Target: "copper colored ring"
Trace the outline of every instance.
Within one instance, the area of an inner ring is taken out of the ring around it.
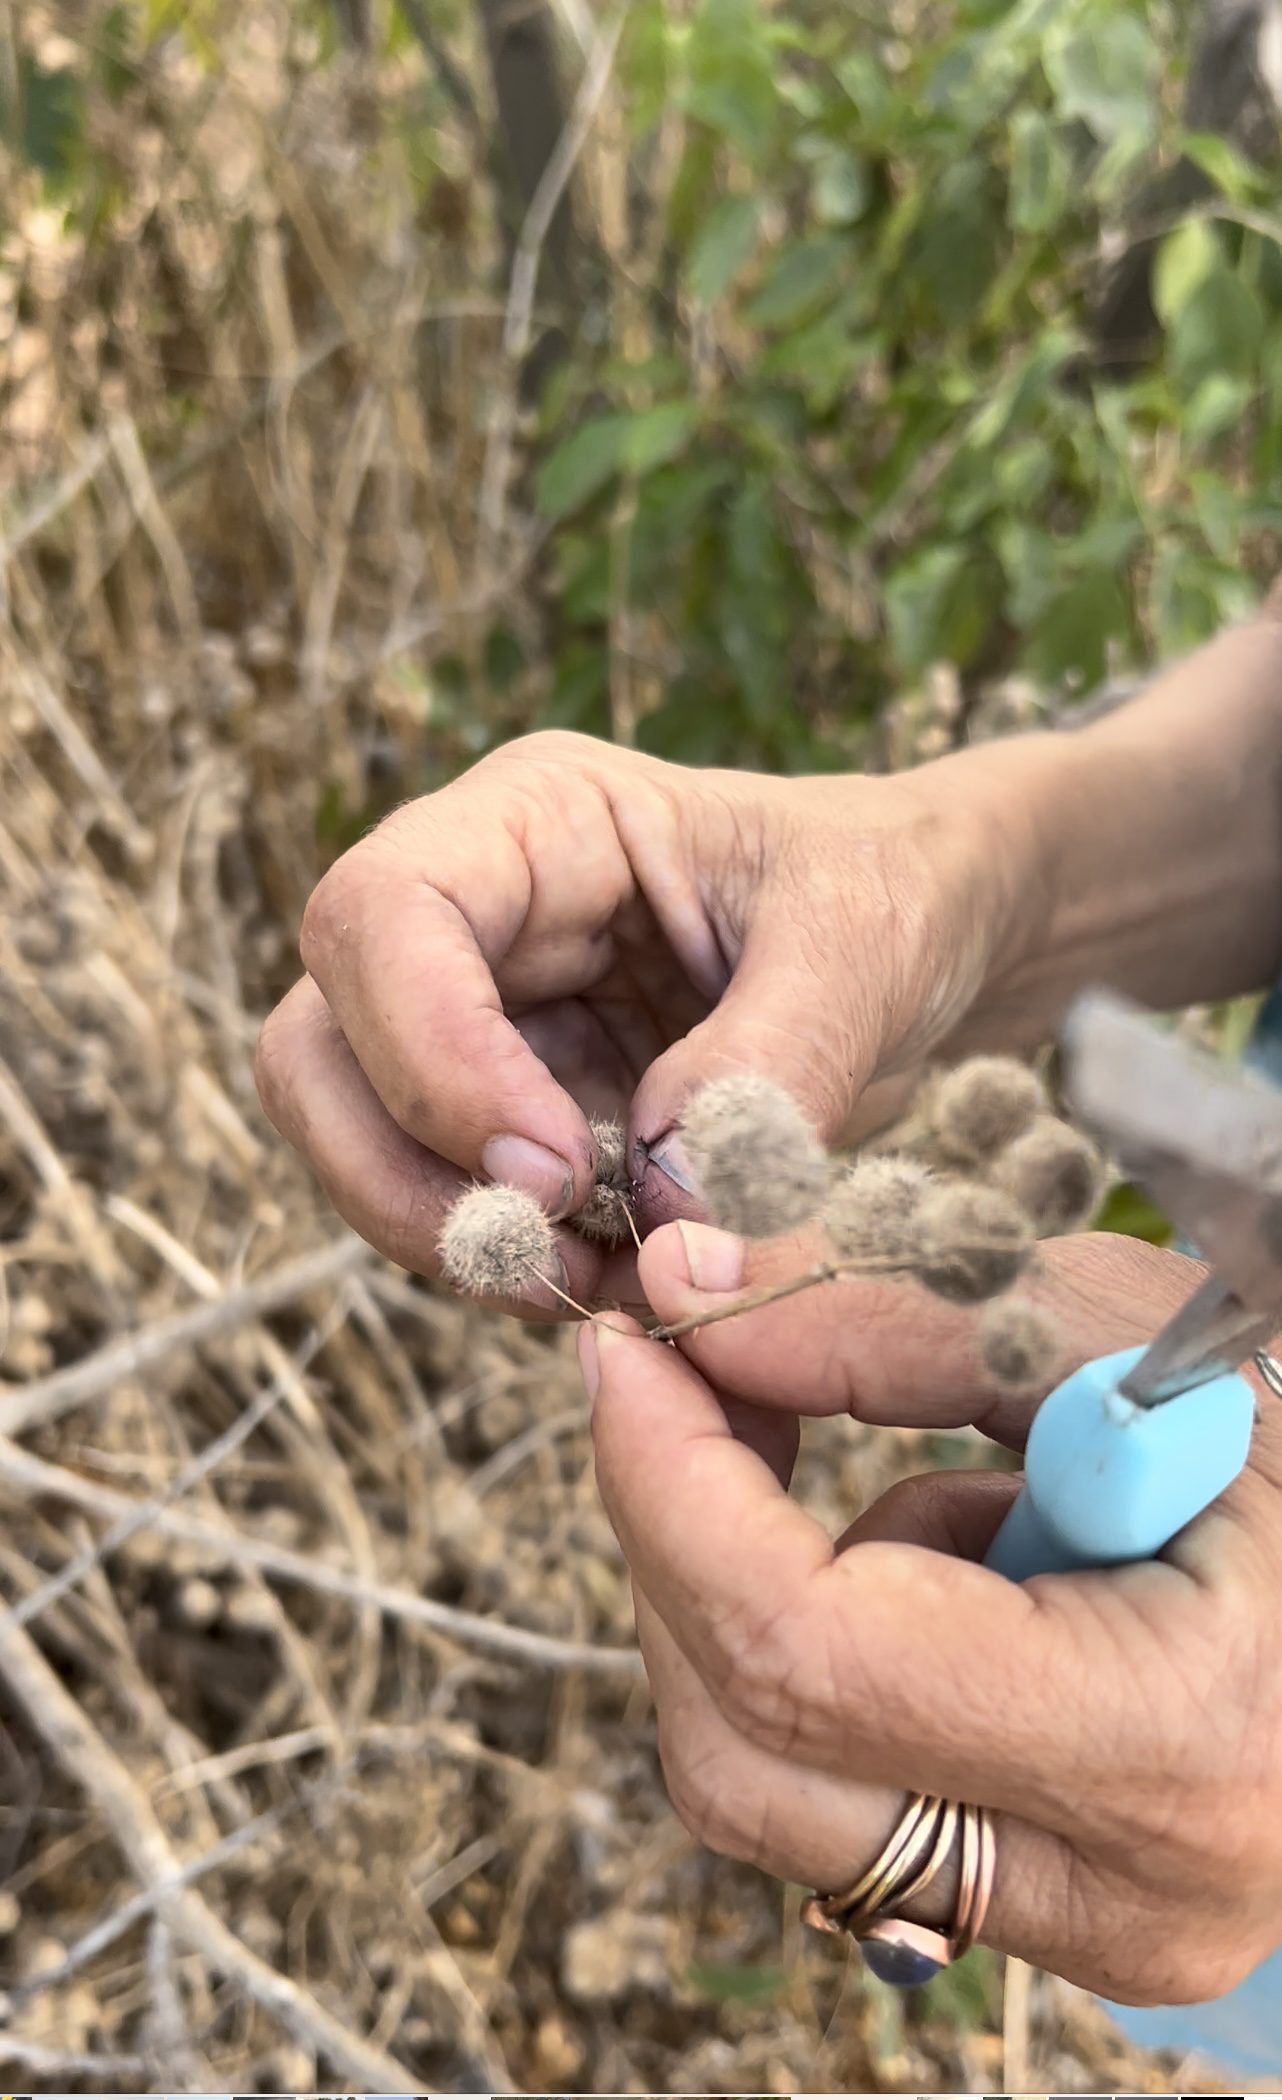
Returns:
[[[922,1825],[928,1823],[933,1827],[940,1804],[924,1794],[912,1795],[875,1860],[846,1892],[826,1897],[816,1896],[810,1901],[821,1910],[828,1929],[843,1931],[849,1929],[850,1921],[872,1914],[884,1899],[906,1854],[916,1843],[919,1847]],[[911,1853],[914,1869],[921,1852],[916,1850]]]
[[[989,1809],[916,1794],[909,1801],[874,1862],[844,1894],[810,1897],[802,1911],[803,1921],[827,1933],[848,1934],[857,1941],[890,1938],[903,1945],[909,1941],[942,1967],[953,1963],[967,1953],[982,1931],[991,1899],[996,1863],[995,1827]],[[925,1891],[945,1867],[960,1830],[959,1887],[951,1929],[942,1931],[915,1924],[901,1917],[901,1907]]]

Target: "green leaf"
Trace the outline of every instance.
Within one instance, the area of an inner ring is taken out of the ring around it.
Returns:
[[[550,454],[540,469],[537,482],[538,503],[546,515],[555,520],[578,509],[606,485],[622,464],[633,418],[615,413],[584,424]]]
[[[692,401],[678,401],[654,407],[628,418],[621,464],[636,475],[643,475],[676,458],[683,450],[698,424],[700,412],[698,404]]]
[[[1089,686],[1101,683],[1108,669],[1108,644],[1126,635],[1129,625],[1129,608],[1119,579],[1113,572],[1093,571],[1075,579],[1053,597],[1035,626],[1028,650],[1028,667],[1033,677],[1052,685],[1072,675]]]
[[[749,261],[756,246],[760,217],[760,207],[757,198],[742,196],[723,199],[704,222],[695,238],[686,265],[686,280],[691,296],[702,304],[710,306],[723,296]]]
[[[1170,1223],[1143,1192],[1132,1184],[1122,1183],[1110,1190],[1096,1222],[1096,1229],[1139,1239],[1160,1247],[1169,1246],[1175,1236]]]
[[[1008,212],[1010,224],[1020,232],[1039,233],[1048,230],[1062,216],[1071,198],[1071,164],[1060,130],[1036,109],[1017,110],[1010,127],[1010,166]]]
[[[717,2003],[732,2003],[753,2006],[767,2006],[777,2001],[787,1989],[787,1974],[782,1968],[764,1965],[738,1965],[696,1964],[687,1972],[690,1987],[703,1997]]]
[[[1264,315],[1257,296],[1240,277],[1222,264],[1205,276],[1175,317],[1168,336],[1168,358],[1174,374],[1191,391],[1212,375],[1254,376],[1265,331]]]
[[[814,215],[821,224],[835,226],[851,225],[861,219],[868,210],[872,192],[867,163],[843,148],[834,148],[822,157],[817,164],[812,190]]]
[[[685,98],[687,112],[733,142],[755,163],[771,142],[781,109],[763,13],[756,0],[705,0],[691,29],[688,49],[689,77]]]
[[[1208,443],[1238,425],[1249,407],[1257,390],[1252,380],[1221,373],[1210,373],[1198,386],[1187,406],[1182,421],[1184,434],[1195,443]]]
[[[1155,311],[1168,327],[1220,261],[1220,246],[1213,227],[1205,218],[1192,218],[1169,233],[1161,243],[1154,268],[1153,292]]]
[[[988,572],[967,547],[945,545],[927,548],[903,561],[889,576],[886,586],[887,611],[895,660],[906,677],[916,677],[931,664],[943,661],[963,666],[971,660],[987,630],[994,604]]]
[[[39,170],[50,181],[62,180],[69,174],[83,137],[83,86],[78,76],[66,67],[45,68],[33,61],[24,61],[21,67],[19,91],[22,124],[21,151],[29,165]]]
[[[1235,203],[1246,204],[1268,193],[1268,185],[1261,172],[1250,164],[1230,141],[1216,134],[1199,133],[1187,136],[1182,143],[1185,156],[1208,177],[1225,196]]]
[[[924,198],[915,230],[905,252],[904,269],[927,308],[948,327],[957,327],[978,310],[994,269],[1000,226],[998,195],[992,169],[976,156],[945,167]]]
[[[825,292],[837,290],[840,265],[849,252],[849,243],[838,235],[814,236],[787,249],[776,262],[746,311],[750,325],[766,328],[788,327],[809,316]]]
[[[1098,139],[1108,142],[1127,134],[1147,135],[1154,125],[1157,55],[1151,35],[1137,15],[1118,11],[1103,13],[1076,32],[1050,38],[1043,62],[1061,115],[1082,120]]]

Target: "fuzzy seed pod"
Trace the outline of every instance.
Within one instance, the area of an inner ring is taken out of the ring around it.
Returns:
[[[859,1161],[831,1187],[822,1214],[823,1228],[834,1251],[843,1261],[866,1261],[881,1266],[901,1263],[915,1266],[923,1253],[918,1215],[923,1194],[932,1185],[928,1171],[914,1160],[890,1156],[875,1156]]]
[[[1048,1389],[1053,1382],[1064,1351],[1063,1336],[1053,1321],[1029,1300],[1005,1296],[985,1306],[978,1323],[977,1335],[979,1354],[984,1368],[997,1385],[1012,1392],[1025,1393]]]
[[[552,1225],[533,1196],[507,1185],[473,1187],[458,1198],[448,1214],[438,1247],[446,1280],[462,1291],[482,1297],[520,1297],[532,1278],[557,1274],[559,1262]]]
[[[630,1183],[626,1165],[626,1134],[622,1123],[591,1117],[590,1127],[597,1151],[598,1163],[594,1187],[586,1202],[574,1216],[573,1225],[583,1238],[612,1245],[629,1237],[628,1214]]]
[[[1010,1285],[1027,1259],[1035,1237],[1030,1220],[1008,1194],[980,1183],[955,1181],[938,1185],[924,1195],[918,1212],[922,1251],[918,1275],[929,1290],[957,1304],[975,1304],[996,1296]]]
[[[938,1148],[947,1156],[967,1164],[990,1158],[1014,1140],[1047,1105],[1042,1085],[1030,1068],[1009,1057],[983,1056],[970,1059],[942,1077],[936,1088],[932,1105],[933,1131]]]
[[[202,1630],[213,1625],[221,1615],[223,1606],[223,1595],[216,1585],[201,1577],[193,1577],[183,1583],[173,1596],[174,1615],[180,1623],[195,1630]]]
[[[712,1221],[727,1230],[752,1239],[767,1239],[796,1229],[814,1217],[824,1201],[829,1175],[828,1158],[801,1110],[788,1094],[765,1078],[747,1074],[719,1079],[703,1087],[686,1108],[680,1129]]]
[[[1003,1154],[994,1167],[994,1181],[1024,1208],[1041,1236],[1065,1234],[1085,1228],[1093,1217],[1103,1194],[1105,1175],[1100,1155],[1084,1136],[1052,1115],[1040,1116]]]
[[[230,1591],[224,1602],[223,1615],[224,1623],[235,1631],[251,1634],[271,1633],[277,1625],[277,1613],[272,1593],[244,1585]]]

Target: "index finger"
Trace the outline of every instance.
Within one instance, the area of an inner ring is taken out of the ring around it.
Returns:
[[[858,1543],[838,1555],[821,1527],[788,1498],[766,1464],[736,1441],[717,1398],[675,1350],[597,1323],[593,1330],[600,1367],[593,1430],[601,1492],[637,1581],[733,1726],[753,1741],[858,1779],[1010,1809],[1059,1830],[1076,1823],[1087,1771],[1113,1772],[1140,1759],[1159,1769],[1166,1753],[1154,1702],[1132,1698],[1153,1653],[1155,1616],[1189,1652],[1189,1630],[1174,1615],[1196,1587],[1173,1567],[1157,1564],[1111,1576],[1076,1576],[1018,1586],[970,1562],[893,1540]]]
[[[364,1072],[400,1128],[453,1165],[527,1188],[555,1215],[565,1215],[588,1196],[595,1162],[585,1114],[531,1049],[505,1011],[500,984],[512,948],[523,939],[533,952],[521,971],[520,995],[535,999],[577,992],[601,969],[600,930],[630,882],[626,859],[603,810],[585,835],[537,840],[537,879],[528,834],[536,820],[501,779],[491,785],[469,780],[396,814],[331,868],[308,904],[300,941],[304,964],[323,993]]]

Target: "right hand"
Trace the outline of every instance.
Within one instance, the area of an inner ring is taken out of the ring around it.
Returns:
[[[442,791],[400,808],[332,867],[309,900],[300,943],[307,974],[268,1019],[259,1048],[258,1083],[270,1119],[309,1161],[340,1214],[378,1250],[414,1272],[436,1274],[438,1229],[455,1194],[474,1176],[524,1185],[560,1220],[587,1198],[595,1166],[585,1111],[626,1119],[641,1230],[700,1208],[675,1132],[687,1094],[725,1070],[759,1070],[790,1091],[830,1145],[884,1116],[888,1094],[973,1011],[987,981],[1034,940],[1029,856],[1007,830],[1013,797],[992,792],[1005,747],[940,761],[905,777],[780,780],[735,772],[692,771],[577,736],[550,732],[509,744]],[[568,1292],[583,1303],[643,1303],[632,1256],[603,1253],[565,1229],[558,1234]],[[521,1311],[559,1312],[558,1303],[536,1286]]]

